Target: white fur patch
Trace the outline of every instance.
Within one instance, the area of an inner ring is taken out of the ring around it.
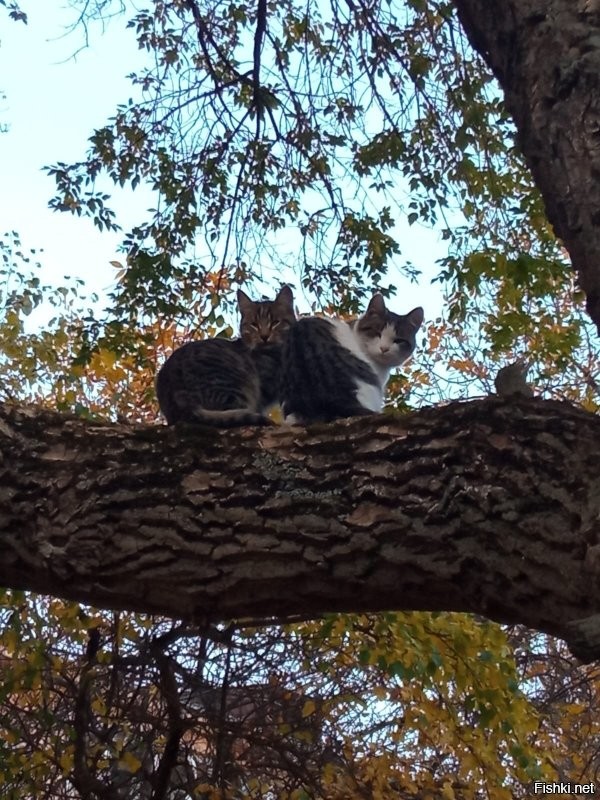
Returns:
[[[376,413],[380,412],[383,406],[384,398],[383,390],[389,376],[389,369],[376,362],[363,348],[355,328],[351,328],[348,324],[340,320],[329,320],[334,329],[334,335],[340,344],[370,366],[380,382],[379,386],[368,383],[360,379],[356,379],[356,400],[364,407]]]
[[[327,321],[334,327],[334,335],[340,344],[359,358],[371,364],[370,360],[363,350],[355,333],[355,329],[350,327],[347,323],[341,320],[333,319]]]
[[[372,384],[369,384],[357,378],[356,383],[357,391],[356,398],[362,406],[378,414],[382,410],[384,399],[383,393],[380,387]]]

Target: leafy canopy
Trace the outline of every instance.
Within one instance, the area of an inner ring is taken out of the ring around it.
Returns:
[[[451,2],[417,0],[382,3],[261,2],[253,4],[179,0],[136,11],[127,22],[142,49],[150,55],[147,68],[131,75],[135,94],[104,127],[93,132],[85,159],[48,168],[58,187],[51,207],[91,216],[100,228],[117,226],[108,192],[97,187],[107,177],[118,186],[149,186],[157,199],[150,218],[124,234],[125,267],[112,297],[114,319],[132,324],[175,321],[188,327],[215,323],[214,306],[225,303],[235,285],[261,278],[271,282],[282,271],[297,278],[312,305],[356,312],[374,287],[393,294],[398,280],[416,279],[419,270],[403,260],[398,221],[408,220],[417,237],[424,226],[432,226],[447,243],[447,255],[439,262],[437,279],[444,284],[447,307],[432,336],[437,341],[448,336],[456,353],[444,364],[445,377],[489,390],[488,375],[498,360],[525,351],[538,361],[538,378],[551,393],[565,371],[574,395],[595,408],[594,359],[565,254],[546,219],[541,199],[515,142],[514,129],[494,79],[464,37]],[[425,387],[421,398],[431,403],[441,389],[430,385],[440,370],[435,353],[416,381]],[[95,9],[76,2],[87,22],[116,9],[108,1]],[[205,297],[210,282],[211,308],[202,312],[189,295]]]

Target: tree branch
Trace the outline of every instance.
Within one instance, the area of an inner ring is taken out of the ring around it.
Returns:
[[[254,94],[253,103],[256,110],[256,139],[260,139],[260,122],[262,118],[263,108],[263,101],[261,95],[260,70],[261,66],[261,55],[263,40],[267,25],[267,0],[258,0],[257,5],[257,13],[256,24],[253,47],[253,74]]]
[[[135,610],[206,621],[249,617],[269,619],[336,611],[447,610],[475,612],[503,622],[520,623],[560,636],[571,636],[567,624],[600,613],[599,549],[600,529],[600,418],[569,405],[536,399],[510,401],[493,397],[405,415],[353,419],[310,428],[217,430],[200,427],[174,428],[93,423],[48,412],[0,407],[0,585],[56,595],[100,606]]]

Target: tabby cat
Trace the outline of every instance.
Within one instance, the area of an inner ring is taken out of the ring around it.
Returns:
[[[277,402],[282,351],[282,342],[286,333],[295,320],[292,290],[285,285],[273,301],[253,301],[241,290],[237,291],[238,304],[241,315],[240,338],[233,340],[218,338],[190,342],[175,350],[158,372],[156,383],[156,391],[161,411],[170,425],[180,422],[197,422],[221,427],[257,424],[268,424],[267,409]]]
[[[400,365],[409,358],[416,346],[416,333],[423,321],[423,309],[419,306],[403,316],[387,310],[382,294],[374,294],[365,313],[354,321],[310,317],[300,319],[290,328],[284,349],[282,371],[281,401],[285,422],[301,424],[380,412],[383,406],[385,388],[392,368]]]

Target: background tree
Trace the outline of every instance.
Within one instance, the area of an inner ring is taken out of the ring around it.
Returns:
[[[49,168],[58,185],[54,208],[91,215],[100,227],[116,225],[107,197],[93,183],[105,172],[118,184],[147,182],[157,193],[156,212],[124,237],[125,260],[106,320],[93,319],[76,285],[51,293],[29,269],[16,239],[4,238],[4,316],[0,328],[3,399],[112,418],[153,421],[152,374],[165,353],[190,336],[213,335],[232,326],[230,294],[237,285],[272,277],[280,266],[293,267],[313,306],[353,313],[373,287],[391,295],[390,266],[413,278],[414,266],[402,263],[394,219],[438,226],[449,245],[438,275],[446,287],[447,310],[431,323],[417,364],[394,382],[392,404],[401,409],[488,392],[499,362],[525,351],[533,360],[536,389],[596,410],[598,367],[590,329],[581,313],[582,296],[573,290],[566,253],[556,239],[520,150],[497,84],[461,33],[453,3],[413,1],[397,5],[264,3],[253,6],[180,0],[135,13],[129,25],[156,65],[132,78],[141,94],[92,137],[84,160]],[[187,624],[139,615],[113,614],[59,601],[6,592],[0,644],[4,667],[0,779],[6,797],[367,797],[438,796],[463,798],[526,796],[533,778],[594,780],[597,772],[596,667],[577,666],[562,644],[541,635],[452,614],[335,615],[286,627],[257,627],[259,620]],[[29,332],[24,318],[46,298],[56,303],[55,319],[42,331]],[[120,5],[73,3],[86,25]]]

